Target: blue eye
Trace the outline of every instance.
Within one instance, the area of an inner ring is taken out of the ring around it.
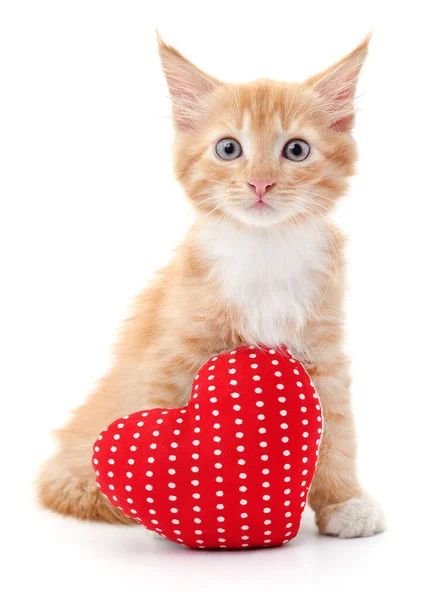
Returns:
[[[230,161],[236,159],[242,155],[242,148],[239,142],[232,138],[224,138],[217,143],[215,147],[215,152],[218,157],[222,160]]]
[[[293,139],[288,142],[284,147],[282,153],[285,158],[292,161],[299,162],[305,160],[309,156],[310,152],[310,147],[308,143],[303,140],[299,139]]]

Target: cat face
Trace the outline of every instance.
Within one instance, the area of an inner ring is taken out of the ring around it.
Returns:
[[[176,136],[174,147],[175,173],[196,210],[204,216],[236,221],[247,226],[266,227],[288,221],[312,220],[331,210],[336,200],[345,192],[348,178],[353,172],[356,153],[351,131],[354,115],[353,102],[357,78],[367,50],[368,39],[347,57],[323,73],[298,84],[262,80],[238,85],[223,83],[200,71],[172,48],[160,41],[160,52],[171,95]]]

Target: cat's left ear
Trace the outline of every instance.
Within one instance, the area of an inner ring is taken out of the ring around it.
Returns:
[[[321,97],[324,103],[322,108],[329,113],[332,121],[332,126],[339,131],[347,131],[352,128],[354,121],[354,101],[358,78],[363,64],[367,55],[369,42],[371,35],[368,35],[363,42],[348,55],[326,70],[308,79],[306,83],[312,87]]]
[[[222,85],[220,81],[202,71],[184,57],[174,48],[166,44],[158,33],[159,52],[165,76],[167,81],[171,99],[175,127],[181,131],[193,130],[197,127],[200,120],[205,114],[205,98],[217,87]]]

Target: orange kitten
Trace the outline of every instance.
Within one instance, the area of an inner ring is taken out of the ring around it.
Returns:
[[[91,464],[92,445],[97,434],[114,419],[146,407],[184,405],[188,401],[193,375],[211,355],[242,344],[287,345],[306,367],[318,389],[324,409],[325,426],[318,467],[309,497],[321,532],[342,537],[368,536],[383,530],[383,516],[377,504],[363,493],[356,478],[354,429],[349,396],[349,363],[343,352],[344,239],[328,218],[337,200],[345,193],[357,155],[351,132],[354,118],[354,98],[357,78],[367,52],[368,39],[345,58],[325,72],[298,84],[261,80],[246,84],[226,84],[204,73],[160,40],[160,55],[172,98],[175,129],[175,173],[196,210],[196,221],[170,264],[161,270],[151,287],[138,296],[133,316],[125,322],[115,355],[115,364],[83,406],[79,407],[66,427],[58,432],[59,451],[44,467],[38,482],[41,503],[54,510],[83,519],[95,519],[123,523],[132,522],[99,494]]]

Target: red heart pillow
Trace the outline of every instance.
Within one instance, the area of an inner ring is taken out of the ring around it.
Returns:
[[[146,527],[173,541],[190,547],[207,548],[240,548],[281,545],[296,536],[316,465],[322,425],[321,407],[316,392],[304,368],[287,350],[259,349],[252,347],[242,347],[215,357],[202,366],[194,380],[191,400],[185,408],[144,410],[124,417],[112,423],[98,438],[94,446],[93,465],[97,475],[97,484],[111,503]]]

